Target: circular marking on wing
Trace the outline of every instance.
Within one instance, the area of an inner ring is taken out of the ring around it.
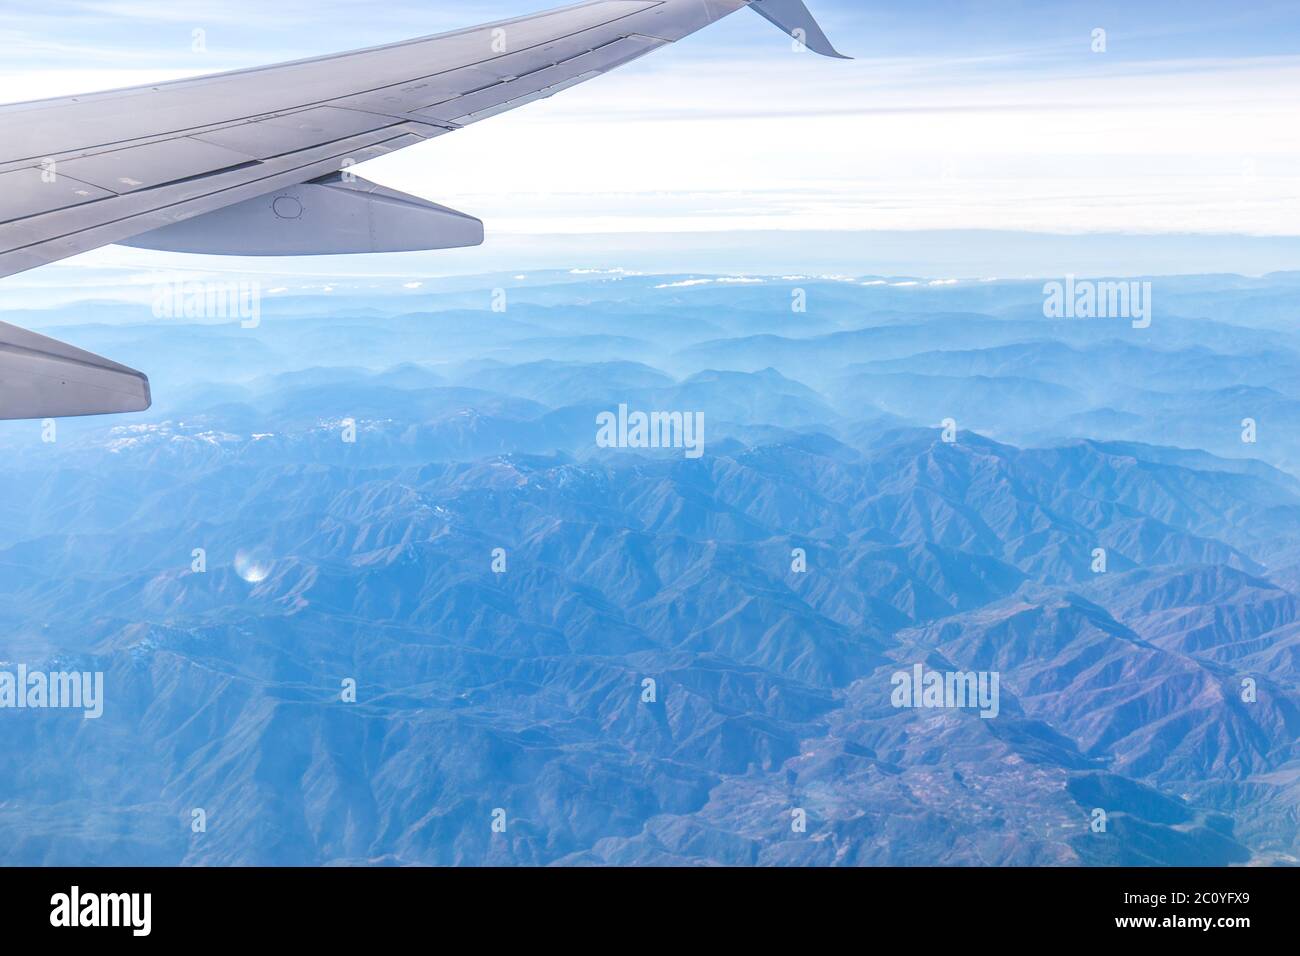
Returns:
[[[281,196],[274,199],[273,210],[279,219],[300,219],[304,211],[301,202],[293,196]]]

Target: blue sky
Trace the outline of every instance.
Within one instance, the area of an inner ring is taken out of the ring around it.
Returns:
[[[560,5],[540,0],[433,0],[360,5],[344,0],[283,0],[274,4],[244,0],[177,0],[165,4],[136,0],[7,0],[0,12],[0,32],[9,66],[81,68],[86,66],[190,69],[190,28],[197,26],[208,29],[212,58],[220,66],[243,66],[285,56],[311,55],[407,38]],[[1212,0],[1146,0],[1142,2],[1011,0],[923,0],[870,3],[859,0],[812,0],[810,6],[835,38],[858,56],[911,56],[1059,58],[1070,54],[1079,33],[1099,26],[1108,29],[1115,59],[1252,57],[1295,54],[1300,27],[1300,7],[1284,0],[1255,0],[1241,5]],[[707,43],[709,57],[744,51],[765,26],[736,17]]]
[[[1300,4],[1278,2],[854,2],[811,0],[811,6],[852,63],[792,55],[789,42],[758,17],[742,12],[665,51],[564,94],[368,165],[362,175],[478,215],[488,223],[488,254],[546,236],[557,253],[594,235],[993,229],[1070,234],[1298,235],[1300,227]],[[434,0],[363,5],[335,0],[148,2],[144,0],[8,0],[0,11],[0,97],[15,102],[297,58],[397,40],[546,8],[546,0]],[[111,249],[77,261],[154,267],[187,259]],[[1095,28],[1106,30],[1106,52],[1092,51]],[[193,30],[204,30],[206,51],[192,51]]]

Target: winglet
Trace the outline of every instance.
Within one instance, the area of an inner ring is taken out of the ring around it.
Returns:
[[[802,0],[752,0],[750,5],[753,10],[802,43],[809,49],[824,56],[841,59],[852,59],[837,51]]]

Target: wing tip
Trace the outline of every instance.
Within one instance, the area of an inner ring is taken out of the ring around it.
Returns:
[[[802,0],[752,0],[750,8],[786,33],[797,39],[808,49],[827,58],[849,60],[855,59],[838,51]]]
[[[153,404],[152,389],[149,378],[144,373],[137,373],[141,382],[143,405],[139,408],[131,410],[135,413],[147,411],[152,408]]]

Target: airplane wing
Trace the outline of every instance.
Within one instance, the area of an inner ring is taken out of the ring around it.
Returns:
[[[625,64],[748,6],[817,52],[838,57],[801,0],[591,0],[576,5],[436,36],[330,56],[155,85],[0,107],[0,278],[113,243],[176,251],[239,255],[304,255],[448,248],[482,243],[482,223],[465,214],[365,182],[347,170],[356,163],[419,143],[553,94]],[[14,370],[32,357],[13,328],[0,325],[0,418],[53,416],[12,399]],[[64,389],[87,389],[59,415],[147,409],[148,385],[126,409],[117,395],[98,401],[89,381],[70,375]],[[136,374],[90,356],[104,374]]]
[[[38,334],[0,322],[0,419],[54,418],[146,410],[151,403],[149,382],[143,374],[95,355]]]

